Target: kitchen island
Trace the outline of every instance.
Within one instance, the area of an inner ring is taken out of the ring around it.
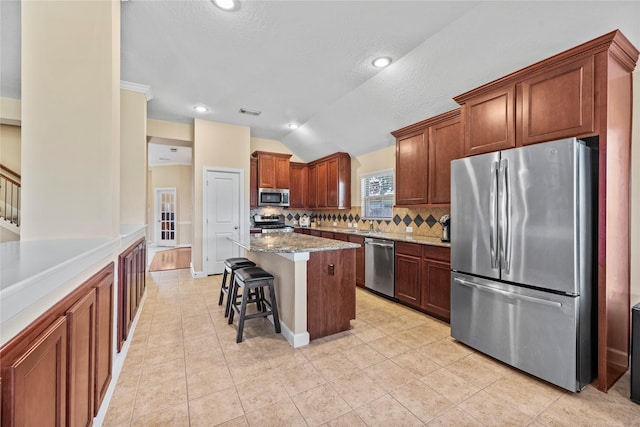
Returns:
[[[355,319],[355,250],[359,244],[292,233],[267,233],[252,236],[246,241],[231,240],[245,250],[245,256],[273,275],[282,330],[282,334],[293,347],[305,346],[312,340],[350,329],[350,320]]]

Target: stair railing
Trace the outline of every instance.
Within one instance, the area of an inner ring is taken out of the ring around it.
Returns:
[[[16,226],[20,227],[20,210],[21,188],[21,176],[17,173],[4,165],[0,164],[0,219],[4,220]]]

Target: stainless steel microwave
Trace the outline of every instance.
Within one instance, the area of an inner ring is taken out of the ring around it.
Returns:
[[[289,207],[289,189],[282,189],[262,188],[258,188],[258,206],[276,206]]]

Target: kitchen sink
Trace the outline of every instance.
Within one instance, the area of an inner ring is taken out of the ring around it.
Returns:
[[[345,232],[350,233],[362,235],[377,235],[381,232],[362,230],[348,230]]]

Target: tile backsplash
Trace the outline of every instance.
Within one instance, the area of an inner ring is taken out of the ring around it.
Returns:
[[[373,220],[373,228],[377,231],[395,233],[406,233],[407,227],[413,227],[413,235],[436,237],[441,237],[442,230],[439,220],[441,216],[450,212],[450,207],[414,208],[404,208],[394,207],[392,220]],[[349,228],[350,223],[354,229],[369,230],[369,220],[361,218],[361,208],[357,206],[350,209],[336,210],[305,210],[266,208],[262,208],[251,210],[251,215],[280,213],[284,214],[286,223],[293,226],[297,225],[298,220],[303,214],[315,215],[316,221],[320,221],[320,225],[332,227],[335,221],[337,228]]]

